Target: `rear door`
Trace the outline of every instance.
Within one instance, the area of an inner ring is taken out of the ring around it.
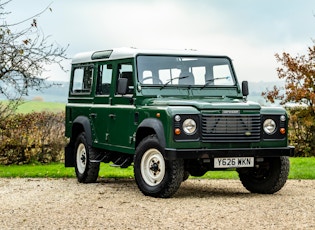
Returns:
[[[89,116],[91,107],[93,103],[93,94],[92,90],[93,84],[93,64],[78,64],[72,66],[71,75],[70,89],[69,94],[68,103],[66,107],[67,121],[66,125],[68,133],[72,129],[73,121],[79,116],[88,118]]]

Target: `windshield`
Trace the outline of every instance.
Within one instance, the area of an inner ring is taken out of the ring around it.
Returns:
[[[201,88],[215,86],[231,86],[235,85],[235,82],[229,59],[224,57],[190,57],[168,56],[137,56],[138,78],[139,82],[143,85],[161,85],[163,88],[170,85],[189,86],[201,86]]]

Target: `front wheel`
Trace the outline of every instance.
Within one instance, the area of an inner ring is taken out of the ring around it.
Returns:
[[[164,149],[161,147],[157,138],[155,135],[151,135],[142,140],[138,146],[136,150],[136,154],[134,162],[134,173],[136,182],[139,188],[144,195],[155,197],[161,197],[166,198],[172,196],[179,188],[184,176],[184,165],[183,160],[165,160],[163,155]]]
[[[285,156],[279,157],[273,157],[265,158],[263,162],[258,165],[254,168],[248,169],[239,169],[238,171],[240,180],[245,188],[251,192],[255,193],[268,194],[272,194],[280,190],[285,184],[288,177],[290,164],[289,162],[289,158]]]
[[[100,164],[99,162],[91,162],[92,157],[94,157],[95,153],[94,149],[88,145],[86,138],[86,136],[84,132],[82,132],[77,138],[75,145],[75,155],[76,153],[75,160],[75,170],[78,181],[82,183],[92,183],[96,181],[98,177],[99,170]]]

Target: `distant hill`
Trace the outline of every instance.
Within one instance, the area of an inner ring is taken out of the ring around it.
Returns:
[[[55,102],[66,103],[67,101],[69,85],[69,82],[65,82],[49,81],[47,82],[52,84],[52,86],[46,89],[40,90],[42,91],[30,90],[30,91],[28,96],[24,97],[25,100],[41,100],[47,102]],[[284,83],[279,81],[275,82],[265,82],[261,81],[259,82],[249,82],[249,93],[250,93],[248,97],[249,100],[257,102],[263,105],[267,104],[264,99],[261,95],[262,91],[265,91],[268,87],[268,89],[272,89],[274,85],[280,86],[284,86]],[[0,97],[1,99],[1,94]]]
[[[285,83],[281,81],[267,82],[259,81],[261,82],[249,82],[249,94],[248,98],[249,100],[257,102],[262,105],[270,105],[270,103],[265,101],[265,100],[261,95],[263,91],[270,90],[276,85],[278,87],[284,87]],[[278,103],[275,104],[278,105]]]
[[[278,87],[284,87],[284,82],[280,81],[268,82],[261,81],[257,82],[250,82],[249,80],[249,89],[250,95],[255,96],[260,96],[262,92],[262,91],[266,91],[266,89],[272,89],[274,86],[275,85]]]
[[[69,82],[68,82],[67,82],[47,81],[47,84],[51,84],[51,87],[37,91],[39,90],[29,90],[29,92],[28,96],[24,96],[23,99],[32,101],[33,100],[38,101],[53,102],[66,103],[67,101],[69,85]],[[1,95],[0,95],[0,99],[6,99]]]

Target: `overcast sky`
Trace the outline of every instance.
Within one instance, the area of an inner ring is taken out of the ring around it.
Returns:
[[[70,58],[76,53],[84,51],[108,49],[118,47],[131,47],[157,49],[161,48],[172,49],[195,49],[209,51],[209,54],[223,54],[231,57],[239,79],[251,81],[274,81],[278,80],[276,69],[278,65],[273,54],[287,52],[294,54],[304,54],[309,46],[313,45],[312,39],[315,39],[315,0],[309,0],[88,0],[13,0],[7,6],[7,10],[11,12],[7,19],[10,23],[22,20],[36,14],[51,4],[52,12],[47,11],[37,19],[39,26],[46,35],[51,35],[50,40],[64,46],[69,45],[67,53]],[[69,74],[51,68],[51,72],[47,73],[51,80],[69,81]],[[70,70],[70,61],[64,63]]]

